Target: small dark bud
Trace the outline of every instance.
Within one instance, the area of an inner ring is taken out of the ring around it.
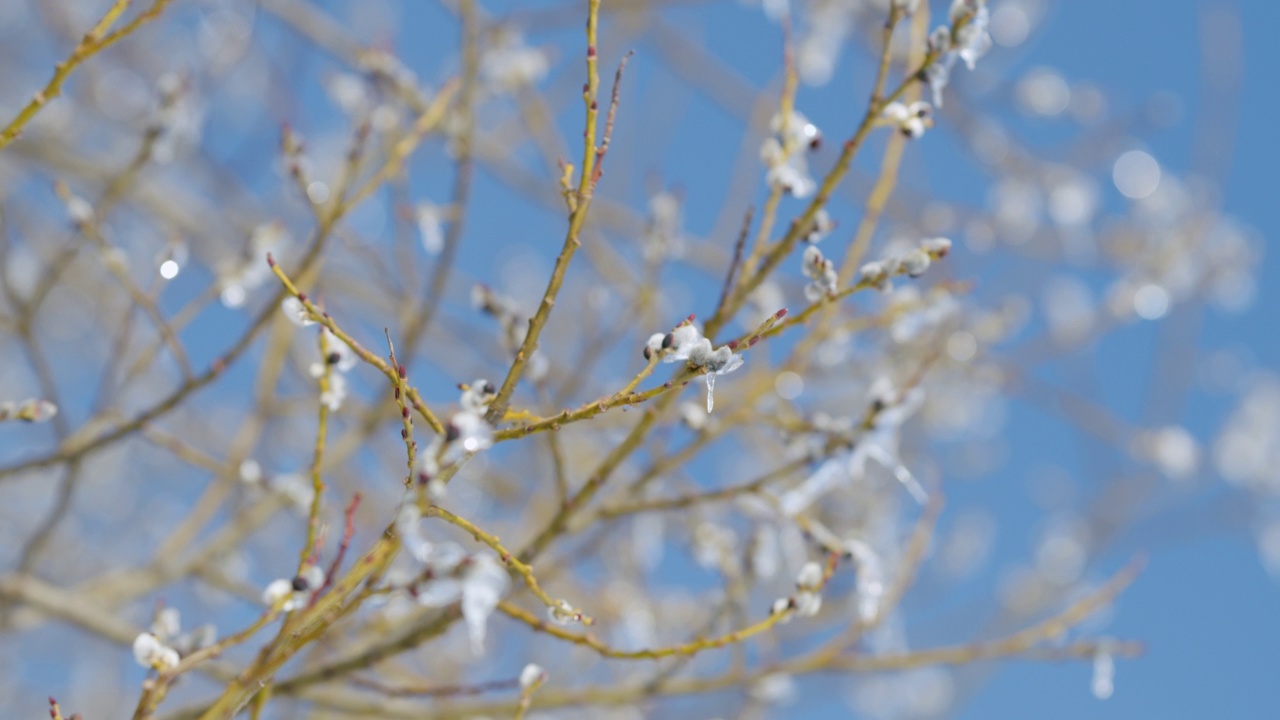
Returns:
[[[341,355],[337,352],[330,352],[326,357],[326,361],[328,365],[334,365],[338,363],[341,359]]]
[[[446,443],[453,442],[460,438],[460,429],[455,425],[451,423],[446,428],[445,439]]]
[[[292,589],[296,592],[301,592],[308,589],[308,582],[303,576],[297,576],[292,579],[291,584]]]
[[[651,349],[646,345],[643,349],[643,356],[646,361],[649,361],[651,358]]]
[[[664,349],[669,349],[673,346],[674,342],[674,337],[673,333],[669,333],[664,336],[661,347]]]
[[[397,370],[398,374],[401,379],[405,379],[407,377],[407,373],[406,368],[403,364],[399,364]]]
[[[267,263],[270,267],[275,267],[275,261],[273,256],[271,253],[267,253],[266,259]]]
[[[496,389],[492,382],[486,382],[483,389],[484,394],[491,395],[496,393]]]
[[[775,313],[775,319],[782,319],[787,315],[788,311],[785,307]]]
[[[308,296],[303,292],[299,292],[297,296],[300,302],[305,303],[308,301]]]
[[[736,350],[739,344],[737,340],[731,340],[725,345],[731,350]]]

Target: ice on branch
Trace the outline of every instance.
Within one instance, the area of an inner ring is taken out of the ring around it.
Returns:
[[[743,358],[728,345],[713,350],[711,341],[703,336],[690,319],[663,338],[659,348],[667,352],[662,362],[686,361],[704,371],[703,376],[707,386],[707,413],[713,411],[715,377],[735,371],[744,363]],[[654,341],[655,335],[650,338],[650,346]],[[648,344],[645,349],[652,352]]]
[[[1093,659],[1093,672],[1091,682],[1091,689],[1094,696],[1100,700],[1108,699],[1114,693],[1114,660],[1109,647],[1106,643],[1101,643],[1098,648]]]
[[[891,471],[894,477],[921,504],[928,499],[925,490],[901,460],[898,448],[901,425],[923,405],[924,391],[916,387],[898,399],[888,384],[882,382],[872,391],[874,407],[878,407],[869,429],[856,439],[852,449],[834,455],[826,461],[806,480],[780,497],[781,511],[788,517],[798,514],[838,486],[848,484],[866,476],[870,460]]]
[[[510,580],[507,570],[492,553],[463,554],[456,546],[449,544],[432,550],[425,561],[430,579],[414,592],[419,603],[428,607],[442,607],[459,601],[471,642],[473,654],[483,655],[487,621],[509,586]]]
[[[880,555],[868,544],[852,537],[844,542],[846,552],[856,566],[856,580],[855,585],[857,609],[860,621],[866,624],[874,622],[878,617],[885,588],[885,579]]]

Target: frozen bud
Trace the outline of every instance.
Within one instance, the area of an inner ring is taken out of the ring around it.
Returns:
[[[794,603],[797,616],[804,617],[811,617],[817,615],[821,608],[822,604],[822,597],[818,592],[804,591],[797,593],[794,599]]]
[[[695,352],[710,351],[710,343],[703,337],[697,327],[687,323],[677,328],[663,339],[662,346],[670,350],[669,354],[664,358],[664,362],[675,362],[690,359]]]
[[[179,655],[175,650],[165,645],[153,633],[143,632],[136,637],[132,647],[134,656],[139,665],[149,669],[155,669],[163,672],[171,670],[179,664]]]
[[[485,412],[492,401],[496,396],[496,389],[493,383],[481,377],[465,387],[461,397],[460,404],[464,411],[475,414],[481,414]]]
[[[167,607],[156,613],[150,628],[152,634],[163,640],[170,640],[177,637],[181,632],[179,611],[175,608]]]
[[[803,255],[803,271],[806,277],[812,278],[820,274],[825,259],[821,249],[816,246],[807,246]]]
[[[882,118],[895,124],[900,124],[909,118],[909,112],[906,106],[900,102],[894,101],[885,106],[882,112]]]
[[[465,453],[473,453],[488,449],[493,446],[493,433],[492,428],[478,412],[464,411],[453,415],[446,430],[446,442],[455,442]]]
[[[818,128],[801,113],[793,110],[785,118],[780,114],[775,114],[771,121],[771,130],[781,138],[782,146],[788,151],[803,147],[817,148],[821,141],[821,134]]]
[[[255,461],[251,459],[247,459],[242,461],[238,469],[239,479],[246,484],[256,484],[261,481],[263,475],[260,465]]]
[[[288,579],[281,578],[273,581],[265,588],[262,597],[262,602],[270,607],[276,607],[279,603],[286,612],[292,608],[288,607],[288,600],[293,594],[292,582]]]
[[[370,97],[364,81],[361,77],[348,73],[340,73],[330,77],[325,84],[329,96],[342,111],[350,115],[354,115],[365,112],[370,104]]]
[[[444,246],[444,236],[442,226],[443,217],[440,207],[428,202],[424,202],[417,207],[416,218],[421,242],[428,255],[434,256],[440,254]]]
[[[522,670],[519,677],[519,684],[522,690],[530,690],[542,684],[547,679],[547,673],[542,667],[534,663],[529,663]]]
[[[759,153],[761,161],[768,167],[772,167],[784,163],[786,159],[786,155],[780,142],[775,138],[769,137],[762,142]]]
[[[859,284],[877,287],[882,287],[888,279],[889,274],[883,263],[878,261],[872,261],[864,264],[859,270]]]
[[[909,106],[897,101],[887,104],[882,113],[885,123],[895,126],[900,132],[909,138],[917,138],[924,134],[925,130],[933,125],[932,114],[932,107],[929,103],[921,101],[913,102]]]
[[[714,391],[715,377],[732,372],[739,368],[744,362],[742,356],[735,353],[727,346],[722,347],[702,357],[696,358],[691,357],[690,360],[702,366],[705,371],[704,379],[707,386],[707,412],[711,414],[714,404]],[[704,338],[702,342],[706,348],[710,348],[710,342]]]
[[[772,187],[779,188],[796,198],[804,198],[813,194],[817,187],[817,183],[808,172],[807,164],[802,155],[792,155],[787,161],[771,167],[766,175],[766,181]]]
[[[835,228],[835,223],[831,218],[827,210],[824,208],[818,210],[809,228],[805,233],[804,240],[810,243],[815,243],[821,240]]]
[[[927,271],[931,263],[930,255],[922,249],[916,249],[909,252],[901,258],[901,264],[902,272],[912,277],[919,277]]]
[[[797,588],[801,590],[813,590],[819,587],[822,583],[824,573],[820,564],[816,562],[811,561],[805,563],[797,576],[796,583]]]
[[[952,244],[950,239],[941,237],[929,238],[921,241],[920,247],[934,259],[941,258],[947,256],[951,248]]]
[[[926,129],[926,125],[924,121],[919,118],[913,117],[907,120],[899,126],[900,132],[906,137],[910,139],[916,139],[922,136]]]
[[[349,345],[326,328],[322,330],[323,341],[326,354],[324,362],[341,372],[347,372],[354,368],[359,361],[358,357]]]
[[[663,348],[664,341],[667,336],[662,333],[654,333],[647,341],[643,353],[645,360],[651,359],[654,354],[660,353]]]
[[[953,0],[950,12],[950,17],[953,27],[964,21],[954,32],[954,52],[965,63],[969,70],[974,70],[976,61],[988,52],[993,44],[989,31],[989,12],[986,6],[986,0]]]
[[[334,412],[338,411],[344,402],[348,394],[347,379],[341,374],[332,374],[328,379],[328,388],[320,393],[320,401],[329,411]]]
[[[775,600],[770,609],[770,615],[773,616],[790,612],[793,608],[791,599],[787,598],[780,598]]]
[[[78,225],[83,225],[91,222],[94,218],[94,209],[92,205],[82,197],[75,195],[69,195],[65,200],[66,208],[69,216],[74,223]]]
[[[944,25],[936,27],[931,33],[929,37],[929,48],[934,54],[939,56],[948,52],[951,48],[951,31],[949,27]]]
[[[313,591],[319,588],[324,583],[325,577],[324,571],[318,566],[309,564],[302,569],[298,576],[293,579],[293,588],[298,591]]]
[[[560,625],[569,625],[583,622],[583,615],[565,600],[559,599],[554,606],[548,606],[548,615],[555,624]]]
[[[305,327],[315,324],[305,305],[298,297],[291,296],[284,299],[281,303],[281,307],[287,318],[294,324],[300,327]]]
[[[1138,441],[1137,454],[1151,461],[1168,477],[1175,480],[1185,480],[1194,475],[1200,464],[1200,448],[1194,437],[1183,427],[1169,426],[1141,435]]]
[[[507,29],[499,32],[481,61],[480,74],[487,85],[498,91],[511,91],[536,84],[546,75],[550,67],[550,59],[544,51],[526,46],[522,37],[514,31]]]

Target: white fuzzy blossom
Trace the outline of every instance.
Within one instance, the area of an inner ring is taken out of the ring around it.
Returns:
[[[281,308],[287,319],[293,324],[300,327],[307,327],[315,324],[315,320],[311,316],[304,303],[297,296],[291,296],[284,298],[281,302]]]
[[[816,615],[821,608],[822,600],[820,592],[824,575],[822,567],[819,563],[811,561],[804,564],[797,576],[796,583],[797,592],[794,598],[794,605],[797,616],[804,617],[810,617]]]
[[[429,202],[423,202],[417,206],[415,216],[421,243],[427,254],[432,256],[439,255],[444,247],[444,239],[443,224],[444,216],[442,208]]]
[[[943,91],[949,83],[951,72],[958,58],[971,72],[975,67],[977,61],[991,49],[992,41],[989,30],[989,13],[985,0],[953,0],[950,12],[951,27],[943,26],[934,29],[929,38],[930,48],[939,58],[925,70],[926,81],[930,88],[934,105],[941,108],[943,101]]]
[[[519,677],[519,685],[522,690],[527,691],[535,688],[547,680],[547,672],[540,666],[534,663],[528,663],[522,670]]]
[[[539,49],[526,46],[522,37],[519,33],[509,29],[501,30],[487,49],[481,61],[480,73],[487,87],[499,92],[507,92],[535,84],[545,77],[550,67],[550,63],[546,53]]]
[[[762,143],[760,150],[761,161],[767,166],[766,180],[771,187],[779,188],[798,198],[808,197],[816,190],[817,184],[809,173],[805,152],[816,147],[821,143],[821,134],[817,127],[798,111],[792,111],[788,116],[775,115],[771,122],[771,128],[775,135],[768,138]]]
[[[316,565],[306,565],[298,575],[292,578],[280,578],[269,583],[262,594],[262,602],[269,607],[277,607],[283,612],[290,612],[305,607],[312,594],[322,586],[325,580],[325,572]]]
[[[174,669],[180,662],[180,655],[175,649],[164,644],[157,636],[150,632],[143,632],[136,637],[132,646],[133,654],[136,662],[144,668],[153,669],[164,672]]]
[[[833,261],[825,257],[820,249],[814,245],[809,245],[805,250],[803,257],[803,274],[810,279],[804,290],[805,298],[810,302],[816,302],[823,298],[834,295],[838,289],[838,275]]]
[[[47,400],[33,398],[19,402],[7,401],[0,402],[0,422],[8,420],[19,420],[31,423],[38,423],[48,421],[58,414],[58,406]]]
[[[808,229],[803,236],[804,241],[810,243],[815,243],[820,241],[835,228],[836,223],[830,216],[828,212],[825,208],[820,208],[815,214],[814,218]]]
[[[882,118],[885,123],[895,127],[905,136],[912,139],[921,137],[927,129],[933,125],[932,113],[933,109],[929,102],[918,101],[907,104],[895,101],[887,104],[882,112]]]

